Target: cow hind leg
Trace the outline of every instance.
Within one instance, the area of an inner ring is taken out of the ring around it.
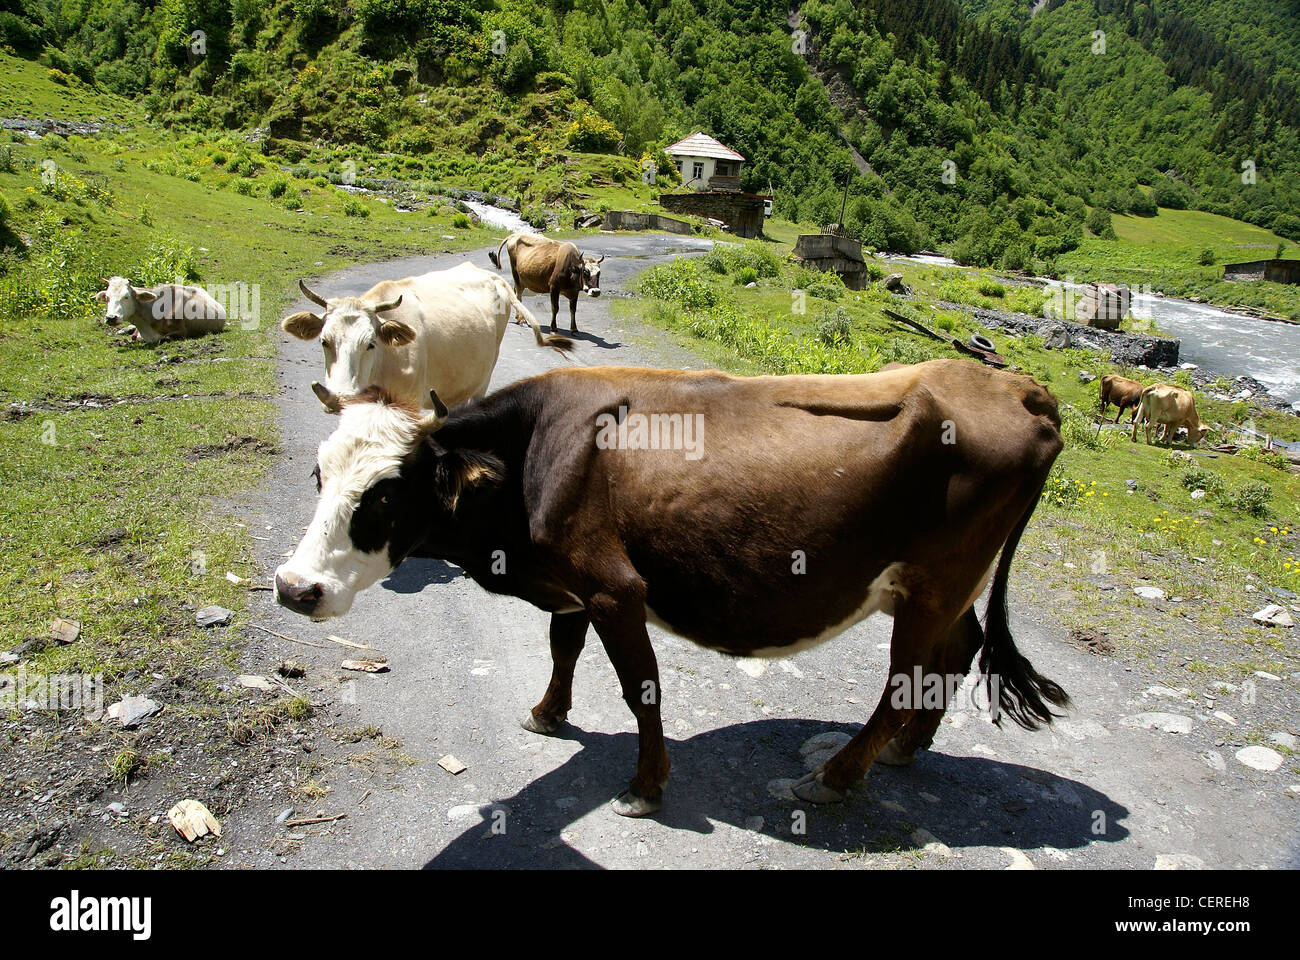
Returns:
[[[847,789],[862,778],[884,748],[917,713],[916,706],[920,691],[908,691],[909,695],[899,698],[899,676],[904,690],[912,683],[916,667],[925,668],[931,659],[933,648],[943,635],[937,635],[933,623],[941,621],[941,611],[921,608],[921,604],[906,604],[897,610],[891,646],[890,679],[872,716],[856,736],[819,769],[797,781],[792,788],[796,797],[811,803],[829,803],[843,800]],[[903,706],[895,705],[901,699]]]
[[[954,687],[969,673],[974,659],[984,641],[984,633],[973,606],[954,624],[946,642],[933,659],[932,671],[944,678],[943,689],[944,702],[941,708],[922,708],[882,750],[876,759],[877,763],[895,766],[910,765],[914,760],[916,750],[929,748],[947,710],[951,705],[948,701],[949,679]]]
[[[644,591],[642,587],[637,598],[597,595],[589,605],[592,621],[619,678],[624,700],[636,718],[638,726],[638,759],[636,773],[626,790],[613,800],[612,807],[621,816],[638,817],[656,813],[661,807],[670,766],[663,735],[660,707],[661,690],[656,658],[649,639],[644,618]]]
[[[585,611],[573,613],[553,614],[550,627],[550,644],[553,663],[552,677],[542,700],[522,719],[521,726],[532,732],[543,734],[553,734],[566,719],[571,706],[573,674],[580,655],[584,647],[589,620]]]
[[[558,331],[557,320],[559,305],[559,288],[552,288],[550,294],[551,310],[552,312],[550,325],[552,334]]]

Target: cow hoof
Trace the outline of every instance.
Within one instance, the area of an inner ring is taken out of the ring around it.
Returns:
[[[896,745],[896,741],[892,740],[881,750],[875,761],[890,766],[909,766],[915,762],[915,753],[906,753]]]
[[[564,718],[552,721],[541,721],[530,710],[520,722],[523,729],[538,734],[549,735],[554,733],[562,726]]]
[[[634,794],[630,789],[625,791],[610,802],[615,813],[621,816],[634,818],[647,816],[658,812],[662,807],[662,794],[657,798],[647,798]]]
[[[791,789],[795,796],[802,800],[815,804],[825,804],[839,802],[845,800],[845,794],[826,786],[822,781],[820,772],[814,772],[807,775],[792,785]]]

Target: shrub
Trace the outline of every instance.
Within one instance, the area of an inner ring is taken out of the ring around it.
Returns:
[[[641,293],[658,300],[677,304],[689,310],[709,308],[718,302],[717,293],[700,276],[697,267],[691,261],[680,259],[653,268],[641,276],[638,285]]]
[[[986,279],[982,279],[977,284],[977,288],[982,295],[988,297],[1000,298],[1005,296],[1006,290],[1003,285],[992,280]]]
[[[1264,450],[1261,446],[1248,445],[1237,454],[1242,458],[1261,463],[1279,470],[1286,471],[1289,463],[1287,458],[1282,452],[1274,450]]]
[[[1110,212],[1101,206],[1096,206],[1088,214],[1085,222],[1087,229],[1097,237],[1103,239],[1115,239],[1115,235]]]
[[[251,179],[240,177],[233,182],[233,188],[236,193],[242,196],[251,196],[253,192],[254,183]]]
[[[1206,247],[1202,250],[1198,257],[1198,263],[1203,266],[1208,266],[1213,265],[1216,261],[1216,255],[1214,249]]]
[[[1067,446],[1091,450],[1107,449],[1121,443],[1122,437],[1118,431],[1099,430],[1096,424],[1073,407],[1062,405],[1060,409],[1061,423],[1060,433]]]
[[[822,312],[817,319],[815,326],[816,337],[819,341],[827,346],[833,347],[848,344],[851,340],[852,324],[847,311],[842,307],[837,307],[832,310],[828,309]]]
[[[460,229],[466,229],[470,227],[470,218],[464,213],[457,212],[453,217],[452,222],[453,227]]]
[[[370,216],[370,209],[356,198],[350,196],[345,199],[343,206],[343,212],[345,216],[354,217],[360,217],[364,218]]]
[[[1207,494],[1218,497],[1225,491],[1225,482],[1219,474],[1199,466],[1192,466],[1183,471],[1180,477],[1181,484],[1189,491],[1199,489],[1205,490]]]
[[[1258,481],[1247,483],[1229,493],[1224,499],[1224,504],[1239,513],[1258,518],[1265,515],[1272,496],[1272,488],[1267,482]]]
[[[842,283],[832,283],[820,281],[810,285],[805,289],[808,295],[831,301],[836,301],[843,295],[845,288]]]
[[[616,149],[623,137],[622,133],[611,123],[590,107],[582,107],[575,118],[565,130],[565,136],[568,146],[579,151],[596,153],[611,152]]]
[[[286,192],[289,185],[289,180],[287,177],[280,175],[269,180],[267,184],[268,194],[272,199],[282,197]]]
[[[758,272],[752,267],[747,266],[742,268],[736,273],[734,282],[739,285],[746,285],[750,283],[755,283],[758,279]]]

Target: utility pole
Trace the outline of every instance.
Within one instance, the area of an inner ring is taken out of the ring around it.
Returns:
[[[846,181],[837,231],[838,235],[843,235],[843,231],[844,227],[843,223],[849,189],[853,174],[852,168],[846,173]]]

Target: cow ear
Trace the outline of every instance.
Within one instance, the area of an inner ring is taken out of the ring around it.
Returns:
[[[476,451],[460,450],[449,450],[441,456],[438,463],[438,486],[445,504],[449,510],[454,511],[461,496],[472,490],[488,490],[500,485],[504,480],[505,464],[493,455]]]
[[[378,334],[380,339],[387,345],[396,347],[408,344],[416,339],[416,332],[411,326],[400,320],[384,320],[379,323]]]
[[[134,289],[133,292],[136,298],[140,303],[147,304],[154,302],[157,298],[157,294],[151,292],[146,290]]]
[[[325,323],[324,318],[308,312],[299,312],[284,318],[281,322],[282,329],[301,340],[311,340],[319,336]]]

